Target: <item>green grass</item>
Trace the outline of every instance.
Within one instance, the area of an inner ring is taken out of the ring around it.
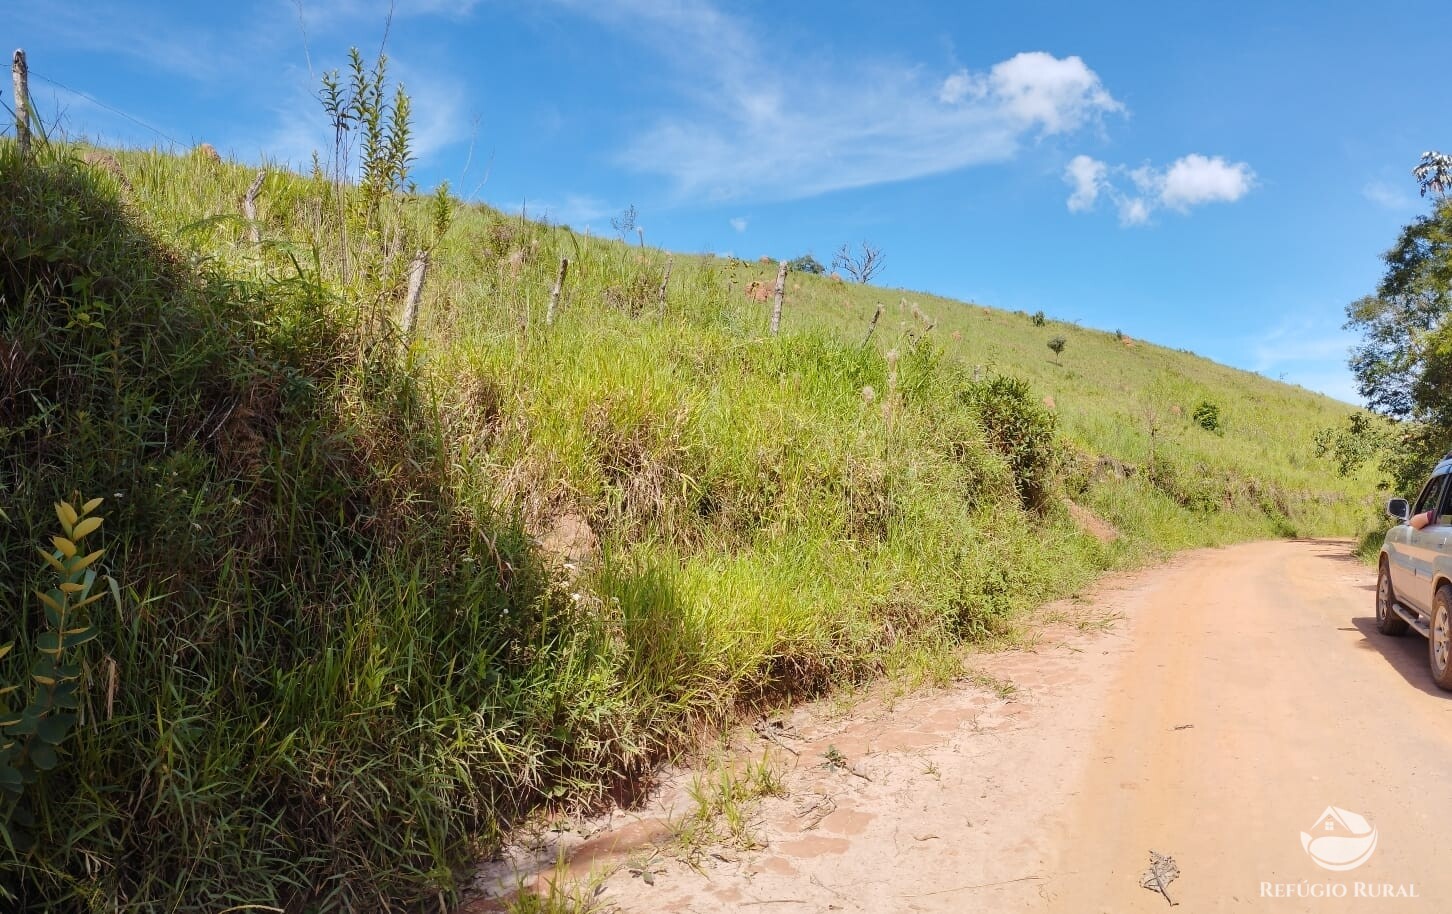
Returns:
[[[1351,409],[1327,398],[1145,343],[927,296],[907,296],[937,324],[925,338],[898,293],[793,274],[782,336],[766,335],[767,306],[742,298],[745,283],[774,276],[774,267],[677,254],[666,304],[657,299],[666,255],[466,206],[433,255],[419,334],[410,344],[388,329],[400,297],[400,257],[373,250],[374,277],[344,276],[328,183],[275,171],[259,198],[262,245],[249,245],[235,211],[252,173],[197,156],[115,152],[126,185],[55,147],[26,164],[5,144],[0,150],[0,505],[1,642],[30,643],[37,620],[35,543],[52,527],[51,503],[75,490],[107,496],[104,570],[120,583],[123,611],[95,614],[101,637],[86,649],[87,716],[61,764],[29,793],[34,844],[5,856],[0,887],[28,910],[215,910],[246,903],[306,911],[429,910],[466,885],[469,860],[493,847],[519,815],[544,803],[592,803],[740,712],[900,670],[941,670],[960,644],[1009,632],[1024,609],[1172,549],[1291,534],[1352,534],[1369,516],[1366,479],[1339,479],[1312,458],[1311,435]],[[587,523],[601,547],[571,569],[537,542],[566,516]],[[1070,498],[1114,524],[1121,536],[1106,544],[1080,531],[1064,507]],[[395,199],[386,208],[391,227],[428,225],[427,202]],[[560,256],[572,262],[557,322],[543,323]],[[1188,418],[1202,399],[1219,405],[1224,434],[1207,433]],[[20,680],[30,659],[20,649],[0,663],[0,683]],[[872,343],[861,344],[875,300],[888,307]],[[987,383],[998,373],[1026,378],[1028,395]],[[1044,342],[1059,334],[1068,345],[1053,363]]]

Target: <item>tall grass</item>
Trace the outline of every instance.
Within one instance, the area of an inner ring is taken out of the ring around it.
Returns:
[[[123,584],[120,613],[98,613],[83,677],[88,710],[65,756],[40,786],[34,848],[4,853],[0,887],[21,910],[211,910],[252,903],[298,911],[433,910],[453,898],[473,856],[490,848],[519,813],[541,803],[600,799],[700,733],[748,707],[832,688],[1008,629],[1019,609],[1079,587],[1097,572],[1172,548],[1293,532],[1351,530],[1362,509],[1352,482],[1332,481],[1300,456],[1301,430],[1338,410],[1332,403],[1180,355],[1071,329],[1062,367],[1045,365],[1029,319],[934,302],[930,336],[884,325],[870,346],[855,322],[863,291],[794,273],[784,335],[765,336],[766,310],[739,295],[759,266],[677,255],[665,308],[657,300],[665,255],[474,207],[463,208],[435,250],[419,336],[405,343],[374,318],[399,305],[396,274],[368,292],[340,282],[332,182],[273,172],[260,199],[261,246],[232,215],[252,173],[196,157],[118,151],[130,190],[56,146],[29,163],[0,145],[0,465],[0,600],[15,610],[0,623],[0,642],[29,643],[40,618],[32,549],[52,504],[75,488],[108,496],[104,570]],[[1153,436],[1138,412],[1203,399],[1221,404],[1224,438],[1164,418]],[[600,546],[565,558],[539,544],[563,517],[589,528]],[[1115,523],[1122,536],[1106,544],[1080,531],[1063,506],[1070,497]],[[433,219],[428,199],[392,198],[386,216],[426,232]],[[559,258],[570,257],[570,279],[555,325],[542,321]],[[0,681],[12,681],[29,660],[20,649],[0,663]]]

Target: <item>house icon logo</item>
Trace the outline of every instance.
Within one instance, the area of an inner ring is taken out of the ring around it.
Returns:
[[[1309,833],[1300,832],[1301,846],[1317,865],[1330,871],[1346,871],[1354,869],[1365,863],[1372,855],[1377,845],[1378,830],[1359,814],[1336,807],[1327,807]]]

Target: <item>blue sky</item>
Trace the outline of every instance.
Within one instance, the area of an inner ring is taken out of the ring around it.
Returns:
[[[633,203],[650,243],[673,249],[787,256],[810,252],[826,263],[840,243],[870,239],[888,254],[880,282],[1049,315],[1174,346],[1355,401],[1345,362],[1344,304],[1372,290],[1397,228],[1425,209],[1409,173],[1423,149],[1452,147],[1452,102],[1432,85],[1442,69],[1441,6],[1428,3],[1087,3],[769,2],[758,0],[398,0],[386,49],[415,102],[419,184],[447,179],[464,196],[607,233],[611,216]],[[262,0],[221,4],[12,0],[0,25],[1,45],[28,49],[39,108],[73,134],[136,145],[210,142],[228,155],[304,162],[329,140],[316,95],[318,73],[343,65],[349,45],[376,52],[389,6],[387,0]]]

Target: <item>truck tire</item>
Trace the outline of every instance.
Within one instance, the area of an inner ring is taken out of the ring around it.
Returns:
[[[1409,624],[1392,609],[1395,598],[1391,583],[1388,561],[1384,558],[1380,562],[1375,605],[1377,631],[1388,636],[1400,636],[1405,634]]]
[[[1428,640],[1429,660],[1433,680],[1438,687],[1444,690],[1452,691],[1452,588],[1445,584],[1437,589],[1433,603],[1432,616]]]

